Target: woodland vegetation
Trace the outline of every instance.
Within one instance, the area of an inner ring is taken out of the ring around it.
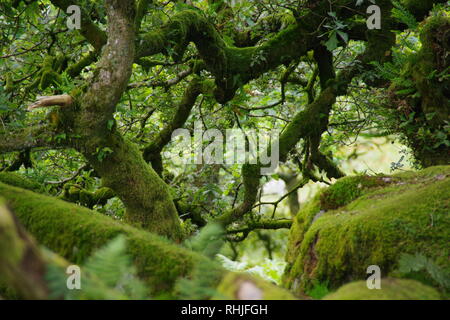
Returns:
[[[450,288],[450,85],[450,8],[447,0],[198,0],[176,1],[142,0],[0,0],[0,297],[28,299],[312,299],[448,299]],[[280,164],[270,176],[261,174],[264,163],[179,164],[172,155],[177,152],[173,131],[183,128],[193,131],[196,123],[223,134],[228,129],[267,132],[280,148],[267,147],[267,153],[278,151]],[[393,175],[343,170],[341,164],[351,158],[358,159],[358,147],[351,155],[342,155],[341,148],[382,137],[400,143],[406,150],[400,161],[391,164]],[[239,270],[237,261],[249,241],[265,249],[270,260],[287,246],[283,276],[263,277]],[[82,290],[68,290],[66,267],[76,264],[82,271]],[[367,267],[380,266],[383,290],[366,289]],[[265,186],[275,181],[284,181],[285,193],[274,201],[265,199]],[[315,182],[323,186],[306,204],[299,200],[298,192]],[[79,29],[70,27],[70,5],[81,9]],[[379,28],[369,28],[368,19],[375,17],[366,8],[375,5],[379,10]],[[408,157],[412,170],[402,169]]]

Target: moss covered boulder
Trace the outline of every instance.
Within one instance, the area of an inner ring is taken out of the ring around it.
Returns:
[[[371,265],[378,265],[381,270],[381,277],[397,274],[399,258],[404,254],[419,254],[427,258],[447,274],[450,268],[450,217],[450,165],[429,168],[419,172],[407,172],[392,176],[357,176],[343,178],[330,187],[321,192],[299,212],[295,219],[291,230],[287,255],[287,265],[283,279],[283,285],[299,295],[312,288],[315,283],[326,283],[330,289],[335,289],[344,284],[356,280],[365,280],[368,276],[366,270]],[[421,277],[438,287],[427,274]]]
[[[323,300],[439,300],[441,297],[438,291],[415,280],[387,278],[381,280],[381,289],[368,289],[366,281],[358,281],[347,284],[338,289],[337,291],[326,296]]]

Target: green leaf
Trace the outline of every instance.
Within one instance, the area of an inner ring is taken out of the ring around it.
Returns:
[[[348,34],[342,31],[338,30],[337,32],[342,39],[343,39],[345,43],[348,43],[349,38]]]
[[[338,42],[337,35],[336,31],[332,31],[328,40],[325,44],[325,45],[329,51],[332,51],[338,47]]]
[[[113,119],[109,119],[111,120],[108,120],[107,124],[107,128],[110,132],[112,129],[115,121]]]

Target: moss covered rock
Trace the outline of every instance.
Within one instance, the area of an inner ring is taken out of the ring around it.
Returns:
[[[365,281],[358,281],[347,284],[338,289],[337,291],[326,296],[323,300],[439,300],[441,297],[438,291],[415,280],[387,278],[382,280],[381,289],[368,289],[367,285]]]
[[[420,254],[427,257],[446,272],[450,269],[449,257],[450,253],[449,241],[450,237],[450,166],[432,167],[419,172],[407,172],[392,176],[360,176],[343,178],[327,189],[321,192],[301,210],[294,220],[290,235],[287,257],[288,264],[283,279],[283,285],[299,295],[311,288],[314,283],[327,283],[331,289],[335,289],[345,283],[355,280],[362,280],[367,278],[366,268],[371,265],[379,265],[384,278],[397,270],[399,258],[403,253]]]

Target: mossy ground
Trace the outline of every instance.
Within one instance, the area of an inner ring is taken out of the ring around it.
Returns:
[[[365,281],[358,281],[347,284],[338,289],[337,291],[326,296],[323,300],[439,300],[441,297],[438,291],[415,280],[386,278],[387,279],[381,279],[381,289],[368,289],[367,285]]]
[[[450,268],[449,260],[450,252],[449,242],[450,236],[450,166],[430,167],[417,173],[407,172],[390,177],[384,176],[365,177],[361,176],[344,178],[315,197],[295,218],[291,231],[287,256],[288,265],[284,277],[284,285],[298,294],[310,289],[314,282],[328,282],[330,288],[334,289],[347,282],[366,279],[366,268],[371,265],[378,265],[381,269],[383,277],[390,276],[396,269],[399,258],[402,253],[419,253],[431,259],[439,266],[448,272]]]

